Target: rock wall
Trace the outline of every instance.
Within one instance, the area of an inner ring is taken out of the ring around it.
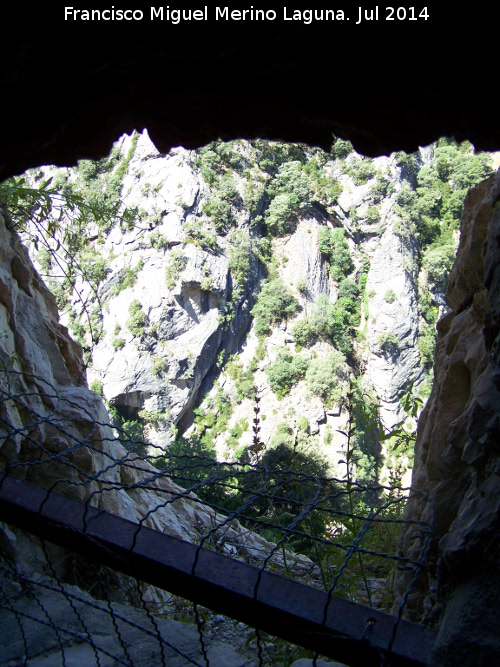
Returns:
[[[269,555],[274,545],[203,503],[194,493],[186,491],[147,462],[126,451],[112,426],[101,396],[87,388],[81,345],[70,338],[66,328],[60,324],[55,299],[38,275],[6,212],[0,218],[0,470],[93,506],[183,540],[208,546],[247,562],[260,562]],[[0,663],[5,664],[58,664],[65,659],[88,665],[97,654],[94,647],[108,652],[104,664],[119,664],[108,657],[122,654],[125,645],[135,664],[156,664],[160,653],[155,633],[140,630],[152,620],[149,608],[171,614],[183,602],[152,586],[131,585],[128,577],[98,568],[81,558],[0,521],[0,568],[2,575],[0,614]],[[209,625],[213,631],[203,648],[196,628],[162,618],[154,627],[169,644],[165,650],[168,665],[184,665],[193,660],[202,661],[206,649],[215,667],[250,665],[229,643],[222,643],[218,630],[223,617],[211,618]],[[300,575],[318,577],[317,569],[308,558],[280,550],[269,558],[271,567]],[[114,612],[133,628],[125,640],[118,634],[115,638],[116,620],[111,618],[111,599]],[[101,606],[81,589],[66,584],[75,582],[93,595],[108,602]],[[66,582],[63,595],[60,582]],[[143,621],[147,608],[149,621]]]
[[[499,548],[500,508],[500,219],[500,171],[469,192],[461,225],[461,238],[456,260],[450,277],[446,300],[451,311],[439,321],[432,393],[419,420],[413,481],[414,488],[426,491],[432,500],[435,524],[435,533],[427,579],[418,582],[410,599],[409,609],[413,617],[439,626],[439,635],[430,665],[493,665],[500,659],[500,642],[498,632],[500,624],[500,552]],[[429,519],[432,509],[416,499],[409,502],[406,513],[408,519]],[[401,543],[402,550],[410,554],[419,549],[418,529],[404,531]]]
[[[413,486],[430,494],[435,512],[436,534],[428,580],[418,582],[409,601],[410,615],[441,626],[432,665],[491,663],[500,655],[496,631],[498,624],[498,507],[500,381],[500,260],[499,174],[469,193],[463,220],[460,246],[446,298],[451,311],[439,322],[434,389],[419,424]],[[118,443],[99,395],[87,389],[80,348],[59,323],[55,301],[36,272],[18,238],[0,222],[0,345],[4,396],[16,394],[23,400],[1,402],[4,442],[1,453],[11,471],[46,488],[56,483],[56,490],[134,521],[147,516],[146,525],[195,542],[224,519],[144,462],[139,469],[132,455]],[[216,316],[231,284],[226,256],[210,254],[192,244],[185,246],[186,264],[172,295],[163,290],[164,267],[159,252],[144,248],[134,234],[117,230],[108,242],[125,253],[140,249],[145,268],[139,273],[132,295],[141,296],[150,324],[161,330],[161,338],[177,346],[168,370],[171,383],[180,396],[178,415],[190,405],[214,361],[224,335],[236,346],[250,320],[249,309],[259,278],[256,267],[236,306],[241,316],[233,317],[232,330],[224,332]],[[404,381],[419,361],[411,358],[416,325],[407,326],[412,317],[396,315],[416,310],[403,261],[407,252],[389,230],[381,237],[379,248],[368,246],[373,261],[367,283],[373,285],[377,325],[396,334],[411,361],[404,374]],[[144,350],[129,344],[120,376],[120,356],[112,357],[109,340],[94,349],[96,361],[114,398],[122,396],[129,407],[161,408],[160,403],[148,406],[147,399],[159,396],[164,384],[151,369],[150,351],[158,344],[152,336],[140,340]],[[279,261],[279,274],[292,288],[300,277],[307,279],[307,294],[299,297],[305,313],[316,296],[335,292],[317,248],[318,219],[302,217],[293,234],[274,241],[273,252]],[[235,547],[243,557],[257,558],[270,547],[264,540],[245,531],[233,520],[216,536],[221,549],[231,553]],[[200,207],[201,184],[185,166],[186,154],[180,149],[166,166],[175,172],[171,179],[177,189],[178,169],[182,174],[186,208]],[[38,552],[8,528],[2,528],[1,540],[10,554],[36,569]],[[170,234],[169,243],[180,243],[183,234],[180,221],[173,220],[183,207],[176,204],[159,229]],[[110,303],[105,329],[110,332],[131,299],[120,291]],[[268,353],[289,340],[291,323],[283,323],[268,337]],[[313,430],[328,420],[322,405],[302,405]],[[407,519],[430,519],[429,508],[410,501]],[[402,536],[402,550],[409,555],[421,546],[414,531]],[[396,310],[383,296],[394,277],[395,298],[409,308]],[[138,145],[140,158],[161,159],[145,138]],[[380,270],[384,253],[394,254],[391,273]],[[202,289],[207,262],[211,279],[210,289]],[[296,408],[301,398],[292,394],[288,410]],[[387,368],[388,389],[398,374]],[[67,425],[64,431],[54,425],[54,414]],[[353,189],[361,211],[364,193]],[[163,174],[156,185],[171,189]],[[138,353],[148,351],[147,370]],[[351,204],[346,194],[337,213]],[[201,363],[180,364],[191,356]],[[176,405],[173,392],[164,402]],[[131,385],[126,373],[135,368]],[[123,270],[123,256],[114,269]],[[104,288],[113,288],[114,274]],[[38,465],[46,459],[54,460],[52,465]],[[310,563],[297,559],[299,569]],[[390,201],[383,215],[390,217]],[[39,416],[39,423],[33,424],[32,414]],[[400,579],[400,591],[409,583]],[[136,192],[127,191],[132,203]],[[392,388],[387,397],[394,401]]]
[[[243,361],[253,344],[242,346],[252,323],[250,312],[260,288],[263,271],[256,257],[262,233],[244,196],[249,184],[237,169],[231,175],[241,197],[237,206],[233,206],[235,230],[253,246],[250,270],[237,291],[230,264],[234,247],[228,234],[216,229],[204,211],[215,196],[199,171],[199,155],[179,147],[162,156],[145,131],[139,135],[121,137],[113,150],[130,157],[121,187],[121,200],[128,208],[137,207],[144,218],[131,229],[116,224],[107,234],[94,230],[93,251],[105,261],[106,275],[98,287],[102,333],[92,344],[92,362],[88,370],[89,383],[100,383],[104,398],[136,420],[140,411],[164,415],[159,424],[147,427],[147,439],[161,448],[169,447],[174,429],[186,430],[193,419],[192,409],[210,388],[221,367],[217,356],[241,353]],[[374,159],[373,169],[391,180],[392,190],[379,204],[379,222],[369,221],[373,181],[355,184],[342,161],[331,159],[323,167],[323,178],[341,183],[342,192],[329,211],[317,204],[303,211],[292,233],[272,239],[272,253],[277,273],[301,304],[297,318],[313,314],[317,297],[324,296],[333,304],[337,298],[337,286],[318,247],[320,229],[325,226],[342,226],[346,232],[355,266],[353,280],[369,265],[361,333],[365,342],[359,345],[360,371],[380,399],[382,419],[388,428],[401,418],[399,400],[405,385],[424,376],[417,343],[419,320],[417,288],[411,272],[416,266],[415,248],[392,230],[398,223],[396,200],[399,189],[410,176],[393,156]],[[80,324],[85,324],[88,316],[82,312],[81,301],[96,302],[96,296],[82,279],[71,299],[71,314],[80,314]],[[275,359],[277,347],[291,341],[291,320],[287,326],[275,328],[268,344],[268,354],[259,371]],[[132,335],[127,324],[131,302],[140,301],[146,324],[141,335]],[[194,243],[185,231],[195,223],[214,235],[213,247]],[[182,252],[183,265],[168,287],[164,275],[174,253]],[[237,149],[249,171],[259,169],[250,145],[242,141]],[[152,232],[162,237],[163,245],[157,248],[151,241]],[[269,203],[264,192],[258,206],[261,215]],[[394,343],[389,351],[382,349],[381,341],[389,337]],[[134,281],[123,289],[125,275],[135,271]],[[272,394],[262,371],[260,386],[266,393]],[[254,411],[252,405],[238,415],[248,420]],[[271,420],[264,426],[270,437],[277,420]],[[357,164],[360,158],[352,152],[345,164]],[[58,171],[45,167],[46,174],[58,179]],[[316,425],[324,422],[324,410],[317,413]],[[65,177],[72,183],[76,176],[66,170]],[[265,181],[269,174],[260,173],[260,178]],[[296,288],[303,281],[306,290]],[[329,349],[316,349],[321,355]],[[391,291],[393,300],[385,298]]]
[[[417,342],[419,326],[418,297],[416,283],[408,266],[415,266],[415,249],[408,248],[392,230],[393,216],[389,214],[389,223],[373,253],[367,283],[367,293],[370,295],[366,328],[366,335],[369,345],[364,357],[366,366],[366,378],[376,390],[380,403],[380,416],[387,428],[392,427],[401,416],[401,408],[399,401],[403,389],[410,382],[417,383],[424,375]],[[393,341],[385,350],[385,340]]]
[[[234,293],[229,268],[229,252],[227,239],[218,237],[223,252],[210,252],[199,246],[188,242],[183,226],[200,217],[208,196],[208,188],[200,174],[191,164],[191,152],[179,148],[161,156],[145,130],[138,139],[122,185],[122,199],[125,206],[141,208],[145,216],[157,216],[160,220],[154,231],[163,237],[167,245],[160,248],[152,246],[148,239],[153,228],[146,223],[131,230],[115,226],[99,250],[113,257],[109,265],[109,275],[100,288],[101,300],[107,304],[102,313],[103,336],[93,348],[93,361],[88,378],[102,383],[104,397],[115,406],[132,409],[131,416],[142,409],[165,414],[164,425],[158,432],[147,434],[153,443],[165,448],[171,440],[171,428],[179,423],[195,401],[200,387],[214,362],[221,343],[228,353],[235,352],[250,324],[250,313],[258,288],[259,271],[255,261],[252,267],[252,278],[233,301],[234,315],[229,327],[223,327],[220,316]],[[146,327],[139,340],[127,329],[128,309],[133,300],[138,300],[146,317]],[[166,287],[165,271],[173,251],[181,249],[183,266],[173,275],[170,289]],[[141,261],[141,266],[133,286],[121,291],[119,285],[125,271],[134,269]],[[116,146],[124,154],[131,150],[132,137],[124,135]],[[113,332],[118,327],[123,343],[121,348],[113,347]],[[248,236],[248,212],[238,221]]]
[[[38,275],[16,233],[8,229],[0,215],[0,379],[3,400],[0,404],[0,453],[2,469],[45,488],[51,488],[60,493],[135,522],[142,520],[146,526],[196,544],[215,525],[221,525],[217,538],[223,551],[234,554],[241,547],[248,557],[260,558],[271,545],[260,537],[243,529],[235,520],[230,522],[202,502],[192,493],[187,492],[144,460],[139,460],[124,448],[112,427],[101,397],[87,388],[80,345],[70,338],[66,329],[59,322],[55,299]],[[15,542],[10,539],[11,531],[2,534],[12,553],[16,552]],[[24,549],[16,557],[30,559],[29,550]],[[34,567],[36,558],[34,554],[27,564]],[[253,556],[246,548],[255,548]]]

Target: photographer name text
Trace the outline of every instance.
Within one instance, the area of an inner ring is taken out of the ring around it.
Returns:
[[[127,21],[165,21],[175,25],[192,21],[261,22],[271,22],[277,20],[301,22],[306,25],[318,22],[331,21],[338,22],[353,21],[355,25],[378,21],[397,22],[407,22],[426,21],[430,18],[427,7],[403,6],[378,6],[367,8],[361,6],[347,11],[340,9],[291,9],[284,6],[280,12],[273,9],[257,9],[252,6],[248,9],[232,9],[228,6],[211,8],[207,6],[194,9],[182,9],[166,7],[151,7],[147,10],[137,9],[123,9],[112,7],[108,9],[83,9],[67,6],[64,10],[64,21],[114,22]]]

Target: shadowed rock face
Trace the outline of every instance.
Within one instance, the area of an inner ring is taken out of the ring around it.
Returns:
[[[461,242],[450,278],[446,301],[452,310],[438,324],[438,337],[435,355],[435,374],[432,393],[419,421],[413,481],[414,486],[429,493],[434,502],[436,532],[428,581],[419,581],[419,588],[414,592],[411,606],[414,617],[441,625],[432,665],[492,664],[500,658],[498,631],[500,618],[499,538],[500,518],[500,421],[500,337],[500,211],[498,204],[500,193],[500,172],[468,193],[461,225]],[[402,548],[416,551],[420,545],[414,530],[403,533]],[[406,513],[408,519],[421,519],[429,512],[411,500]]]

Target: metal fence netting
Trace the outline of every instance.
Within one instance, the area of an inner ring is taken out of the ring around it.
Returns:
[[[220,462],[196,453],[173,454],[130,439],[125,432],[112,427],[100,397],[82,387],[53,385],[37,375],[24,371],[18,357],[0,359],[0,444],[2,508],[1,609],[3,643],[0,664],[44,664],[287,665],[307,655],[316,664],[320,653],[345,660],[347,664],[361,664],[366,655],[380,664],[423,664],[418,657],[405,657],[397,646],[413,644],[405,634],[414,631],[401,617],[413,584],[424,569],[433,526],[418,521],[416,557],[398,553],[399,527],[409,523],[403,512],[408,495],[425,495],[408,489],[319,476],[310,471],[300,457],[276,458],[272,468],[258,455],[254,463]],[[395,601],[392,589],[393,578],[401,568],[411,572],[407,593]],[[302,597],[305,616],[294,632],[293,618],[301,619],[300,599],[294,609],[282,610],[288,595]],[[166,564],[149,544],[178,555]],[[334,607],[345,622],[336,628],[332,615]]]

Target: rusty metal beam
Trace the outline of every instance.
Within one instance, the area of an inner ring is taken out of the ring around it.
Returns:
[[[6,474],[0,483],[0,519],[15,526],[129,575],[267,632],[355,667],[381,664],[381,657],[386,655],[396,620],[394,616],[333,596],[330,601],[326,621],[323,625],[324,610],[328,600],[327,593],[255,567],[153,530],[70,499]],[[425,665],[435,638],[433,630],[401,619],[388,664],[394,667],[415,667]]]

